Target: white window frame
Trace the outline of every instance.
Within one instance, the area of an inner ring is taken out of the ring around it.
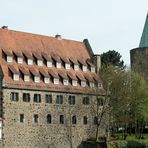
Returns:
[[[72,84],[73,86],[77,86],[77,80],[72,80]]]
[[[13,74],[13,80],[18,81],[19,81],[19,74]]]
[[[8,63],[12,63],[13,61],[13,57],[11,56],[7,56],[7,61]]]
[[[39,66],[43,66],[43,60],[37,60],[37,65]]]
[[[81,81],[81,87],[86,87],[86,81]]]
[[[98,88],[102,88],[103,87],[102,83],[98,83]]]
[[[29,59],[28,57],[27,62],[28,65],[33,65],[33,59]]]
[[[94,82],[89,82],[90,87],[92,88],[96,87],[95,86]]]
[[[59,79],[58,78],[54,78],[54,84],[58,85],[59,83]]]
[[[78,64],[74,64],[74,70],[77,71],[78,71],[79,67],[79,65]]]
[[[91,72],[95,73],[93,72],[95,72],[95,67],[91,67]]]
[[[67,79],[63,79],[63,84],[66,86],[68,86],[68,80]]]
[[[49,84],[50,82],[50,78],[48,77],[44,77],[44,82],[45,84]]]
[[[56,63],[56,68],[60,69],[61,67],[61,63],[57,62]]]
[[[21,57],[17,57],[17,62],[18,64],[22,64],[23,62],[23,58]]]
[[[65,63],[65,68],[66,70],[70,70],[70,64],[69,63]]]
[[[40,77],[38,76],[34,76],[34,82],[36,83],[40,83]]]
[[[84,65],[82,67],[83,72],[87,72],[87,67],[88,66]]]
[[[30,80],[30,76],[28,75],[24,75],[24,80],[25,82],[29,82]]]
[[[51,61],[47,61],[47,67],[50,68],[52,67],[52,62]]]

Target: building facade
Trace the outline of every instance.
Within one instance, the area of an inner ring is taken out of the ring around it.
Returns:
[[[99,55],[94,55],[90,45],[87,39],[82,42],[64,39],[59,34],[54,37],[33,34],[9,30],[6,26],[0,29],[0,107],[0,135],[2,147],[7,148],[71,148],[69,147],[77,148],[83,140],[95,137],[95,132],[96,128],[95,121],[95,115],[91,108],[91,105],[96,98],[103,99],[105,92],[102,85],[102,82],[98,74],[100,63]],[[100,136],[105,136],[106,126],[105,122],[100,129]],[[101,103],[100,105],[100,112],[101,110]]]
[[[140,42],[139,47],[131,50],[130,52],[131,60],[131,66],[132,70],[133,70],[141,74],[145,79],[146,80],[148,81],[148,13],[147,15],[143,31]]]

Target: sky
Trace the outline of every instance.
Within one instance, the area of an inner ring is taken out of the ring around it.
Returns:
[[[58,34],[62,35],[62,38],[74,40],[82,41],[87,38],[88,39],[95,54],[101,54],[110,50],[114,50],[119,52],[122,56],[122,58],[127,66],[131,65],[130,64],[130,55],[129,51],[134,48],[138,48],[146,17],[148,10],[148,0],[0,0],[0,27],[4,25],[8,26],[12,30],[27,32],[46,35],[50,36],[54,36]]]

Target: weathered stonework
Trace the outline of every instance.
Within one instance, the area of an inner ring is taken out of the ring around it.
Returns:
[[[96,128],[93,122],[94,121],[93,117],[94,117],[90,107],[92,100],[96,99],[96,96],[89,96],[90,100],[90,105],[84,105],[82,102],[82,98],[87,95],[77,94],[73,94],[76,98],[76,105],[68,105],[68,99],[69,93],[59,93],[39,91],[16,90],[14,89],[3,89],[3,99],[4,97],[3,106],[3,112],[4,116],[3,125],[3,144],[4,148],[50,148],[70,148],[71,143],[73,146],[73,148],[77,148],[77,147],[83,140],[94,137]],[[10,100],[10,92],[19,92],[19,101],[17,102]],[[41,94],[41,103],[33,103],[33,95],[36,93]],[[31,97],[30,102],[23,102],[22,95],[24,93],[30,93]],[[45,103],[45,94],[52,94],[52,100],[53,98],[52,104]],[[57,95],[63,95],[63,104],[57,105],[55,101]],[[70,122],[72,114],[77,116],[77,124],[73,126]],[[46,114],[52,114],[52,124],[47,124]],[[39,123],[33,123],[33,115],[38,113],[39,117]],[[59,116],[64,114],[65,120],[65,124],[59,124]],[[19,118],[19,114],[24,113],[24,123],[20,123]],[[88,124],[86,125],[83,124],[83,116],[88,116]],[[100,131],[101,135],[105,135],[105,128]]]
[[[131,59],[131,66],[132,70],[133,70],[139,73],[148,81],[148,48],[135,48],[137,49],[133,49],[130,51]]]

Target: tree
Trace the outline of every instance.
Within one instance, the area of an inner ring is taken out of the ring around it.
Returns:
[[[101,54],[101,62],[102,64],[107,66],[108,65],[119,66],[117,67],[124,68],[125,67],[124,64],[123,60],[121,60],[122,55],[121,57],[120,53],[116,52],[118,51],[113,50],[109,50],[108,52]]]
[[[142,128],[147,120],[148,112],[147,105],[148,107],[148,96],[147,85],[140,75],[130,71],[124,70],[116,66],[110,65],[106,66],[103,66],[100,72],[104,83],[105,88],[109,82],[110,84],[110,88],[109,86],[110,94],[110,100],[109,104],[111,108],[110,116],[112,117],[112,125],[118,129],[118,127],[124,127],[124,139],[126,139],[127,131],[127,127],[128,129],[130,124],[131,125],[138,128],[135,128],[136,135],[139,130],[139,137],[141,137],[142,129]]]

